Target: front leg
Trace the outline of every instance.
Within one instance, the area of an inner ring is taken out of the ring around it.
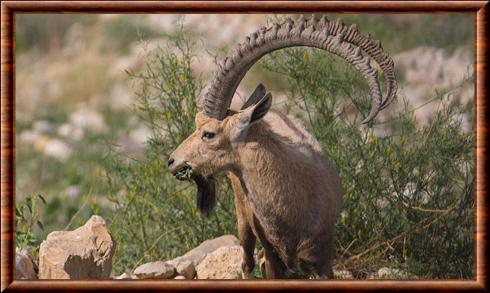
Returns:
[[[238,232],[241,246],[242,246],[244,252],[243,257],[242,265],[243,277],[245,279],[250,279],[255,278],[251,275],[255,265],[254,256],[254,250],[255,246],[256,238],[246,220],[246,219],[242,218],[242,220],[238,220]],[[238,219],[238,214],[236,218]]]
[[[235,195],[235,204],[237,220],[237,227],[239,239],[244,252],[243,256],[242,267],[242,275],[244,279],[249,279],[253,278],[252,273],[255,265],[254,256],[254,251],[256,240],[256,238],[250,225],[247,219],[245,203],[245,194],[242,188],[238,178],[232,174],[230,174],[232,185]]]

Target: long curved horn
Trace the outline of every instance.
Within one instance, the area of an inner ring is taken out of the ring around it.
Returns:
[[[340,33],[344,34],[344,40],[360,47],[375,60],[383,71],[387,85],[387,91],[383,98],[382,105],[380,109],[381,110],[385,108],[391,103],[395,96],[397,90],[397,86],[394,67],[394,63],[391,57],[383,49],[380,41],[371,39],[371,35],[369,33],[365,35],[359,32],[356,24],[352,24],[351,26],[347,27],[340,18],[334,22],[330,22],[324,16],[318,23],[317,28],[326,26],[330,33],[336,35]]]
[[[374,41],[358,32],[354,25],[347,28],[340,22],[331,23],[323,17],[319,22],[314,19],[307,21],[302,15],[295,23],[290,18],[282,24],[274,24],[268,28],[263,27],[257,31],[248,36],[244,42],[237,45],[233,52],[231,57],[227,57],[221,62],[208,91],[204,96],[203,109],[205,114],[210,117],[221,120],[225,117],[229,106],[236,89],[248,70],[263,56],[273,51],[288,47],[303,46],[319,48],[342,57],[356,68],[366,80],[369,86],[372,100],[370,113],[361,123],[367,123],[375,117],[381,108],[386,106],[389,100],[396,93],[396,82],[393,75],[386,75],[393,71],[393,61],[382,49],[378,41]],[[370,66],[370,58],[362,56],[361,49],[371,53],[373,57],[384,71],[388,84],[388,91],[383,99],[377,77],[377,70]]]

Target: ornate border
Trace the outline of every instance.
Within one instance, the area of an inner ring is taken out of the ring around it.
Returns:
[[[488,58],[488,1],[312,1],[308,2],[294,1],[170,1],[166,2],[148,1],[6,1],[1,3],[1,291],[24,291],[28,290],[45,291],[141,290],[150,291],[205,290],[334,290],[352,291],[365,290],[399,291],[412,290],[450,291],[458,290],[485,291],[489,290],[487,274],[487,227],[488,211],[486,178],[488,127],[485,117],[487,110]],[[311,280],[307,281],[289,280],[276,281],[272,280],[212,281],[145,281],[141,280],[129,281],[31,281],[13,280],[13,272],[15,233],[14,219],[15,193],[15,57],[14,53],[15,43],[14,34],[16,13],[42,13],[220,13],[336,12],[431,13],[452,13],[461,12],[476,14],[475,30],[476,112],[476,207],[476,253],[477,259],[476,272],[476,280],[424,281],[329,281]]]

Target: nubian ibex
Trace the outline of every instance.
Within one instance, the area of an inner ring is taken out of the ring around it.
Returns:
[[[214,175],[227,171],[234,191],[239,237],[244,253],[242,268],[244,277],[249,278],[255,264],[253,255],[256,238],[260,240],[265,252],[265,262],[262,268],[265,278],[283,278],[288,270],[299,271],[318,278],[331,278],[335,224],[341,206],[342,192],[341,181],[337,172],[322,150],[320,145],[299,120],[270,109],[272,98],[261,83],[238,112],[229,109],[232,98],[240,82],[250,68],[263,56],[273,51],[289,47],[303,46],[319,48],[343,58],[359,71],[368,84],[372,100],[370,112],[361,123],[368,123],[394,99],[397,88],[392,58],[382,49],[380,42],[358,31],[356,25],[347,26],[340,20],[333,22],[326,19],[306,19],[302,16],[295,21],[289,19],[283,23],[261,28],[250,35],[234,49],[233,54],[222,61],[203,100],[203,110],[195,115],[196,130],[171,155],[168,162],[169,171],[179,176],[184,171],[192,171],[191,177],[198,185],[197,200],[198,209],[207,214],[213,207],[216,199]],[[386,84],[386,93],[382,95],[379,83],[377,70],[371,66],[371,57],[383,71]]]

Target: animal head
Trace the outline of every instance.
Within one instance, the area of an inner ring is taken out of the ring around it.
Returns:
[[[230,170],[236,162],[237,154],[240,151],[241,145],[247,138],[250,127],[261,120],[270,108],[272,101],[271,93],[264,95],[265,90],[263,86],[259,85],[249,100],[259,100],[256,103],[243,109],[239,112],[231,112],[222,120],[209,117],[202,112],[198,112],[195,119],[196,130],[185,140],[181,143],[178,147],[171,155],[168,164],[169,171],[175,173],[181,174],[184,168],[191,168],[193,173],[208,177],[223,171]]]
[[[371,39],[370,35],[366,35],[359,32],[356,25],[346,26],[340,19],[332,23],[324,17],[319,20],[312,18],[307,20],[302,16],[296,21],[288,20],[281,24],[276,23],[268,28],[262,28],[248,36],[244,42],[238,44],[230,57],[226,57],[221,63],[203,100],[203,110],[196,115],[196,130],[171,154],[167,167],[179,179],[185,179],[182,174],[192,173],[191,178],[198,184],[198,206],[201,211],[208,212],[214,204],[215,190],[214,175],[233,168],[236,164],[236,160],[251,127],[265,116],[271,105],[271,95],[266,93],[264,86],[260,84],[238,112],[229,110],[232,98],[240,82],[250,68],[263,56],[273,51],[288,47],[303,46],[319,48],[343,58],[359,71],[368,84],[372,101],[370,111],[361,123],[367,123],[373,120],[380,111],[390,104],[396,93],[397,87],[392,59],[383,49],[379,41]],[[371,66],[371,57],[383,71],[386,84],[386,93],[382,95],[378,80],[378,71]]]

